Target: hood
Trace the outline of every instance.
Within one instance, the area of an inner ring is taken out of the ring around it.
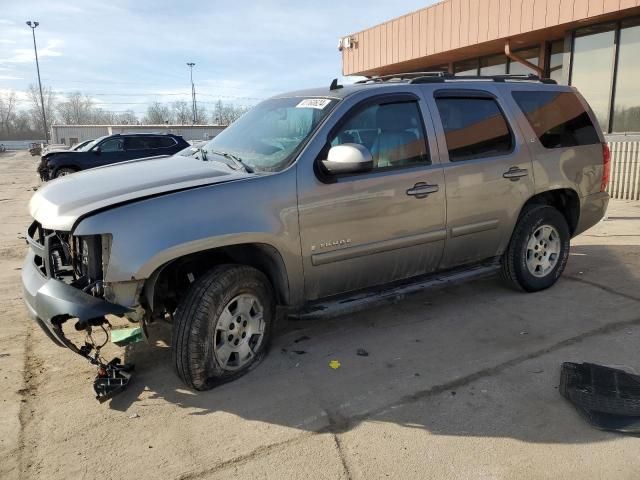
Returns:
[[[58,154],[63,153],[67,154],[68,153],[78,153],[78,152],[74,150],[56,149],[52,149],[50,150],[46,150],[42,156],[44,158],[48,157],[54,154]]]
[[[58,230],[69,231],[78,218],[95,210],[157,194],[168,193],[176,190],[229,181],[252,176],[246,172],[233,170],[225,164],[211,160],[203,161],[196,157],[175,156],[167,158],[153,158],[91,169],[65,176],[49,182],[35,193],[28,204],[31,216],[46,228]]]

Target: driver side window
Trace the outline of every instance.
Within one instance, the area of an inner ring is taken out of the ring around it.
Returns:
[[[330,139],[330,145],[334,146],[349,143],[356,143],[364,146],[371,152],[375,169],[381,169],[400,168],[413,165],[427,165],[431,164],[427,147],[427,140],[419,107],[416,101],[405,101],[390,103],[377,103],[356,110],[339,129],[337,133]]]
[[[104,142],[100,145],[100,152],[114,152],[123,151],[123,140],[119,138],[111,139]]]

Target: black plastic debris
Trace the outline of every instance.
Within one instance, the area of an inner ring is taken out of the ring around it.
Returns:
[[[581,415],[592,425],[598,429],[625,433],[640,434],[640,376],[632,374],[620,369],[589,363],[578,364],[569,362],[562,363],[559,392],[573,404]]]
[[[107,364],[102,365],[98,368],[98,372],[94,381],[94,390],[96,394],[96,398],[101,404],[124,390],[128,385],[131,379],[131,373],[134,367],[130,364],[120,364],[120,358],[115,358]]]
[[[365,357],[369,355],[368,351],[362,348],[358,348],[356,352],[357,355],[360,356],[365,356]]]

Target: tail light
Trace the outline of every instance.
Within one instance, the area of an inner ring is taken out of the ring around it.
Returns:
[[[603,171],[600,189],[601,192],[605,191],[610,179],[611,161],[611,154],[609,146],[605,143],[602,144],[603,154]]]

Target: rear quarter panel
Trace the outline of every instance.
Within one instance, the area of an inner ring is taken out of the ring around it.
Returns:
[[[587,145],[563,148],[546,148],[541,144],[531,126],[510,93],[505,92],[505,96],[511,104],[519,125],[532,156],[535,185],[535,194],[550,190],[568,188],[576,191],[580,198],[599,192],[603,171],[602,148],[601,144]],[[575,88],[566,86],[544,86],[543,88],[576,94],[588,113],[595,126],[601,141],[604,142],[604,137],[595,117],[587,103]],[[541,87],[523,84],[511,86],[511,91],[526,91]]]

